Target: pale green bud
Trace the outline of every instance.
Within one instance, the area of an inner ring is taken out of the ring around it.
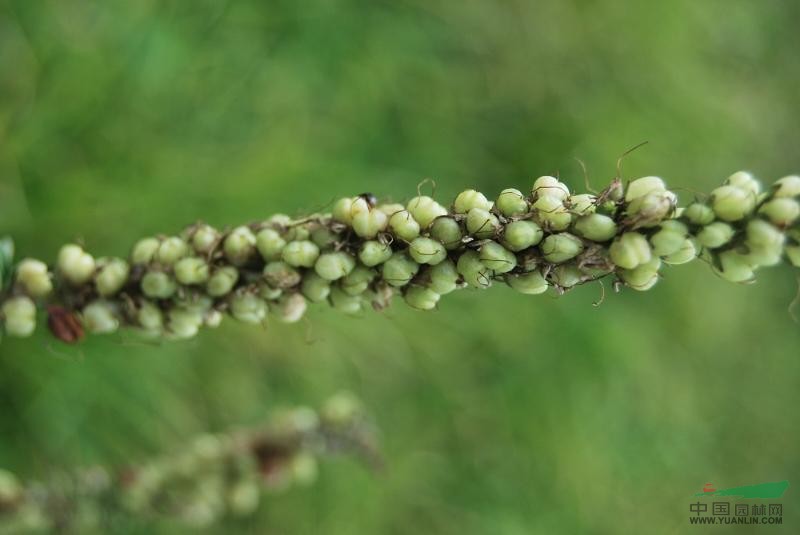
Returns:
[[[346,314],[356,314],[361,311],[362,307],[361,297],[349,295],[337,287],[332,287],[330,293],[330,298],[332,306],[337,310]]]
[[[473,250],[467,250],[460,255],[456,267],[458,272],[463,278],[466,283],[473,287],[484,289],[490,287],[492,283],[492,272],[480,261],[479,253]]]
[[[625,194],[625,200],[629,203],[635,199],[649,195],[654,194],[658,195],[667,191],[666,185],[660,177],[652,176],[645,176],[632,181],[627,186]]]
[[[363,238],[372,238],[376,237],[378,233],[384,231],[387,227],[389,218],[383,211],[370,209],[365,211],[361,211],[354,215],[352,219],[352,226],[356,234]]]
[[[698,242],[704,247],[711,249],[717,248],[727,244],[733,238],[735,231],[731,225],[723,222],[714,222],[704,227],[697,235]]]
[[[729,250],[720,253],[719,258],[720,270],[715,267],[715,271],[723,278],[732,282],[745,282],[754,279],[754,269],[748,257],[740,254],[734,250]]]
[[[753,193],[735,186],[727,185],[714,189],[711,194],[711,203],[716,216],[720,219],[731,222],[740,220],[751,213],[755,207],[756,197]]]
[[[518,220],[510,223],[506,225],[502,240],[505,247],[513,251],[518,252],[538,244],[543,239],[543,232],[540,226],[529,220]]]
[[[385,204],[381,204],[376,208],[381,211],[390,217],[396,213],[405,210],[405,208],[402,204],[396,203],[389,203]]]
[[[492,208],[492,203],[481,193],[473,189],[468,189],[459,193],[454,202],[453,209],[455,213],[464,214],[468,213],[471,209],[476,208],[482,209],[488,211]]]
[[[281,261],[274,261],[265,265],[262,273],[264,278],[269,285],[274,288],[283,289],[293,287],[301,282],[301,274],[294,268],[285,262]]]
[[[800,176],[794,175],[790,175],[777,180],[773,186],[774,190],[773,196],[777,198],[795,197],[800,196]]]
[[[326,401],[321,411],[323,419],[328,423],[337,426],[346,426],[353,422],[356,417],[364,411],[361,402],[353,395],[349,392],[343,391],[336,394]]]
[[[207,262],[202,258],[198,257],[186,257],[175,263],[174,270],[175,276],[178,282],[185,285],[202,284],[209,280],[210,273],[209,266]]]
[[[423,229],[428,227],[437,217],[447,215],[447,209],[428,196],[419,196],[413,198],[407,203],[406,208]]]
[[[295,483],[302,486],[308,486],[316,481],[318,472],[318,464],[314,456],[308,453],[299,453],[292,458],[291,465],[291,469],[292,477]]]
[[[311,235],[310,229],[306,225],[294,224],[289,226],[286,230],[284,235],[284,239],[288,242],[295,241],[300,241],[309,240]]]
[[[230,262],[236,266],[241,266],[247,263],[256,250],[256,237],[248,227],[241,226],[234,229],[225,239],[223,245],[223,249],[225,256]]]
[[[356,263],[354,258],[344,252],[331,252],[320,255],[316,262],[314,267],[317,274],[323,278],[332,281],[340,279],[350,273],[355,267]]]
[[[80,246],[72,244],[68,244],[63,246],[59,252],[57,260],[57,266],[59,271],[67,281],[75,285],[83,284],[89,281],[93,275],[96,267],[94,258],[83,250]]]
[[[653,254],[660,257],[670,255],[680,250],[683,246],[688,234],[688,230],[684,224],[676,220],[669,220],[661,223],[659,230],[650,237],[650,241],[653,250]]]
[[[283,289],[279,288],[275,288],[266,283],[258,285],[258,296],[267,301],[273,301],[278,299],[283,293]]]
[[[597,198],[591,194],[579,194],[577,195],[571,195],[567,202],[568,207],[575,215],[584,216],[593,213],[596,209],[596,204]]]
[[[140,306],[137,312],[137,320],[139,325],[144,329],[152,331],[160,330],[163,326],[163,314],[160,308],[151,302],[143,301]]]
[[[587,239],[598,242],[604,242],[609,240],[615,236],[618,230],[615,222],[611,217],[604,215],[595,213],[579,217],[574,226],[575,233]]]
[[[46,264],[38,260],[27,258],[21,261],[17,267],[16,272],[16,281],[24,290],[30,296],[36,298],[44,297],[50,294],[53,288],[52,281]]]
[[[103,264],[95,276],[95,285],[99,295],[106,297],[116,294],[127,282],[130,274],[130,268],[127,262],[118,258],[113,258]]]
[[[367,201],[361,197],[355,197],[353,198],[343,198],[338,200],[334,205],[332,211],[333,218],[337,221],[353,226],[353,219],[357,214],[370,211],[370,207]]]
[[[178,260],[188,255],[189,253],[189,248],[186,242],[181,237],[170,237],[163,240],[160,244],[155,256],[155,260],[160,263],[168,266],[173,264]]]
[[[87,305],[81,312],[82,320],[84,327],[89,331],[96,334],[110,333],[116,331],[119,326],[119,321],[117,317],[117,309],[111,302],[103,300],[96,300]]]
[[[543,197],[551,197],[557,199],[562,202],[568,198],[570,194],[568,187],[556,178],[551,176],[541,176],[533,183],[532,191],[534,198],[539,199]]]
[[[555,267],[552,271],[551,277],[554,284],[562,288],[571,288],[581,283],[584,279],[584,275],[577,266],[570,264],[564,264]]]
[[[206,290],[209,295],[213,297],[220,297],[229,293],[234,287],[238,280],[239,274],[237,269],[231,266],[225,266],[214,270],[206,285]]]
[[[218,231],[209,225],[204,224],[197,227],[192,234],[191,239],[192,246],[196,253],[203,255],[210,253],[218,243],[220,238],[220,235]]]
[[[446,259],[447,255],[445,247],[439,242],[429,238],[422,237],[418,237],[411,242],[408,249],[411,256],[417,263],[422,264],[436,265]]]
[[[259,231],[256,237],[256,246],[260,254],[265,261],[271,261],[280,259],[283,248],[286,246],[286,242],[278,231],[271,228],[264,228]]]
[[[439,295],[444,295],[454,291],[457,287],[459,276],[454,263],[448,259],[427,269],[427,275],[429,279],[428,287]]]
[[[730,176],[725,182],[726,185],[737,187],[752,194],[753,197],[757,197],[761,191],[761,186],[758,180],[755,179],[752,174],[744,171],[739,171]]]
[[[794,223],[800,216],[800,203],[796,200],[792,198],[775,198],[765,203],[758,211],[763,214],[774,224],[781,227],[786,227]]]
[[[319,248],[314,242],[304,240],[302,241],[296,241],[288,243],[283,249],[282,254],[283,261],[292,266],[299,267],[312,267],[315,263],[320,254]]]
[[[330,281],[322,278],[314,272],[309,272],[304,275],[301,287],[301,291],[306,298],[313,302],[321,302],[328,298],[331,291]]]
[[[635,232],[627,232],[615,239],[612,243],[609,250],[610,257],[613,263],[622,268],[630,270],[635,268],[650,261],[652,257],[652,253],[648,241],[642,234]]]
[[[433,222],[430,229],[430,237],[442,243],[446,249],[450,250],[458,248],[461,244],[463,235],[459,223],[450,217],[438,217]]]
[[[636,290],[645,291],[653,287],[658,282],[658,273],[661,263],[659,257],[654,257],[647,262],[643,263],[632,269],[624,269],[620,270],[619,274],[622,280],[630,287]]]
[[[543,294],[548,288],[548,283],[538,270],[525,273],[519,274],[507,274],[505,277],[506,283],[515,290],[524,294],[533,295]]]
[[[678,265],[686,263],[697,257],[697,249],[693,240],[691,239],[686,239],[679,250],[671,254],[664,257],[663,259],[665,263],[673,265]]]
[[[391,258],[384,263],[382,269],[382,278],[390,285],[396,287],[400,287],[409,283],[411,279],[415,276],[419,269],[419,265],[410,258],[406,253],[401,251],[393,254]]]
[[[266,319],[268,308],[266,302],[257,296],[249,293],[237,293],[231,300],[231,312],[232,316],[241,322],[255,324],[260,324]]]
[[[230,510],[233,515],[242,517],[250,515],[256,511],[258,507],[260,499],[260,488],[257,482],[248,479],[241,481],[235,483],[228,493],[227,503]]]
[[[497,198],[495,205],[501,214],[507,217],[516,217],[527,213],[529,208],[527,200],[524,196],[521,191],[511,188],[507,189],[504,189]]]
[[[134,264],[146,264],[151,262],[154,258],[160,246],[161,241],[156,238],[150,237],[138,241],[134,246],[131,253],[131,262]]]
[[[151,298],[164,299],[171,297],[177,289],[177,285],[170,275],[160,271],[150,271],[144,275],[140,283],[140,287],[145,295]]]
[[[547,236],[540,245],[540,248],[544,257],[548,262],[555,263],[561,263],[571,259],[583,252],[584,246],[580,238],[568,233],[560,233]]]
[[[517,266],[517,260],[515,255],[497,242],[491,241],[482,245],[479,251],[479,258],[484,265],[492,270],[497,274],[502,274],[510,271]]]
[[[28,337],[34,332],[36,324],[36,306],[31,298],[24,296],[18,296],[7,299],[2,305],[2,313],[5,320],[5,331],[8,335],[16,337]]]
[[[197,335],[201,326],[203,325],[203,313],[195,310],[189,310],[182,308],[174,308],[168,312],[168,329],[170,337],[176,339],[188,339]]]
[[[420,232],[420,226],[409,212],[403,209],[402,211],[396,212],[393,214],[389,220],[389,225],[395,236],[409,242],[419,236]]]
[[[420,286],[412,286],[407,289],[404,295],[404,299],[410,307],[420,310],[429,310],[434,309],[440,298],[440,295],[432,290],[428,288]]]
[[[332,245],[336,242],[337,238],[336,234],[326,227],[324,226],[319,226],[312,231],[310,235],[311,241],[321,249],[326,248]]]
[[[364,266],[373,267],[378,265],[389,259],[392,255],[392,250],[389,245],[378,241],[371,240],[363,243],[359,251],[359,259]]]
[[[350,273],[341,279],[340,284],[341,287],[344,292],[350,295],[359,295],[366,291],[369,285],[376,276],[375,271],[366,267],[358,265]]]
[[[294,323],[300,320],[303,316],[307,308],[307,303],[304,297],[299,293],[292,293],[285,295],[278,303],[277,310],[279,320],[285,323]]]
[[[785,247],[786,254],[792,265],[796,267],[800,267],[800,245],[790,245]]]
[[[696,202],[690,205],[683,211],[682,216],[686,218],[691,224],[702,226],[708,225],[714,221],[715,217],[714,211],[710,206]]]
[[[552,231],[562,231],[568,229],[573,217],[564,204],[562,200],[557,197],[545,195],[538,198],[532,207],[535,213],[535,218],[542,228]]]
[[[673,211],[676,203],[676,197],[672,192],[666,191],[647,194],[633,199],[628,205],[626,210],[626,214],[635,221],[636,227],[652,227],[657,225]]]
[[[500,223],[495,215],[481,208],[474,208],[467,213],[466,226],[469,233],[478,239],[484,239],[494,237],[500,227]]]
[[[769,223],[762,220],[753,220],[748,223],[746,230],[747,239],[746,243],[749,249],[748,258],[753,266],[770,266],[777,265],[781,260],[785,238],[784,234],[778,229]]]

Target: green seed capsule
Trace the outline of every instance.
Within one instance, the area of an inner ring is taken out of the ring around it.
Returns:
[[[225,239],[223,245],[223,249],[225,256],[230,262],[236,266],[241,266],[247,263],[255,253],[257,240],[252,231],[247,226],[241,226],[234,229]]]
[[[119,326],[119,321],[117,318],[117,309],[111,302],[103,300],[96,300],[87,305],[81,312],[84,327],[90,332],[97,334],[111,333],[117,330]]]
[[[404,211],[405,207],[401,204],[397,203],[390,203],[386,204],[381,204],[376,208],[381,211],[387,215],[391,217],[393,215],[398,212]]]
[[[239,274],[236,268],[230,266],[227,266],[216,269],[209,279],[206,285],[206,290],[209,295],[213,297],[220,297],[229,293],[234,287],[238,280]]]
[[[357,214],[370,211],[370,207],[367,201],[361,197],[355,197],[353,198],[343,198],[337,201],[334,205],[332,211],[333,218],[337,221],[352,226],[353,222],[353,219]]]
[[[745,282],[754,279],[754,269],[747,256],[739,254],[736,250],[728,250],[719,254],[719,259],[720,269],[714,267],[715,271],[723,278],[732,282]]]
[[[151,298],[164,299],[171,297],[177,289],[175,281],[166,273],[159,271],[150,271],[143,276],[140,285],[142,290],[145,295]]]
[[[533,271],[521,274],[507,274],[505,277],[506,283],[515,290],[521,293],[531,295],[536,295],[544,293],[548,288],[548,283],[539,271]]]
[[[466,283],[473,287],[482,289],[489,288],[492,283],[492,271],[481,262],[478,252],[471,250],[467,250],[461,254],[456,265],[456,269],[463,278]]]
[[[741,220],[752,212],[755,206],[756,197],[753,193],[731,185],[727,185],[716,188],[712,191],[711,198],[712,207],[715,213],[718,218],[729,222]]]
[[[690,205],[683,211],[682,216],[686,218],[691,224],[702,226],[708,225],[714,221],[715,217],[714,211],[711,207],[701,203],[694,203]]]
[[[282,249],[286,246],[286,242],[279,232],[271,228],[264,228],[259,231],[256,237],[256,246],[259,253],[266,262],[281,259]]]
[[[570,264],[564,264],[555,267],[551,273],[551,279],[554,284],[565,289],[573,287],[584,281],[584,275],[577,266]]]
[[[419,196],[413,198],[407,203],[406,208],[423,229],[428,227],[437,217],[447,215],[447,209],[442,206],[431,198],[427,196]]]
[[[704,227],[697,235],[697,239],[701,246],[711,249],[717,248],[727,244],[733,238],[735,231],[731,225],[723,222],[714,222]]]
[[[532,187],[532,193],[535,199],[539,199],[545,197],[551,197],[557,199],[562,202],[568,198],[570,194],[568,187],[553,176],[542,176],[537,178]]]
[[[604,242],[613,238],[616,234],[618,229],[614,220],[610,217],[605,215],[595,213],[579,217],[574,226],[575,233],[589,240],[600,242]]]
[[[160,244],[155,256],[155,261],[163,265],[168,266],[173,264],[178,260],[188,255],[189,253],[189,248],[186,242],[181,237],[170,237],[163,240]]]
[[[638,198],[653,194],[661,194],[667,191],[666,185],[661,178],[654,176],[646,176],[634,180],[628,184],[625,194],[625,201],[630,203],[632,201]]]
[[[162,311],[154,304],[147,301],[143,301],[140,306],[137,312],[137,323],[143,328],[150,331],[160,330],[163,326],[163,322],[164,320]]]
[[[16,272],[16,281],[24,290],[30,296],[36,298],[45,297],[50,294],[53,288],[51,277],[48,271],[47,265],[38,260],[27,258],[21,261],[17,267]]]
[[[647,239],[641,234],[634,232],[627,232],[616,238],[609,248],[609,254],[613,263],[622,268],[630,270],[635,268],[639,265],[644,264],[650,261],[652,257],[652,253]]]
[[[202,284],[208,281],[210,273],[208,264],[203,258],[197,257],[186,257],[175,263],[174,270],[175,276],[178,282],[185,285]]]
[[[410,213],[404,209],[393,214],[389,220],[389,226],[394,234],[394,235],[403,240],[410,241],[419,236],[420,232],[420,226]]]
[[[362,211],[354,215],[352,219],[352,227],[357,235],[363,238],[372,238],[376,237],[378,233],[384,231],[387,227],[389,218],[386,214],[379,210],[369,209],[371,210]]]
[[[325,226],[319,226],[312,231],[310,235],[311,241],[321,249],[330,247],[337,241],[337,235]]]
[[[291,293],[281,298],[276,307],[279,320],[284,323],[294,323],[300,320],[303,316],[307,308],[307,303],[304,297],[299,293]]]
[[[211,226],[203,224],[197,227],[192,234],[191,239],[192,246],[196,253],[203,255],[207,255],[215,248],[219,241],[220,235],[218,231]]]
[[[331,252],[320,255],[315,264],[314,269],[319,276],[327,280],[332,281],[340,279],[350,273],[355,267],[356,263],[354,258],[344,252]]]
[[[322,278],[314,272],[309,272],[304,275],[301,287],[301,291],[306,298],[312,302],[321,302],[328,298],[331,291],[330,281]]]
[[[659,224],[674,211],[677,198],[672,192],[665,191],[658,193],[653,193],[634,198],[628,205],[626,209],[626,213],[635,223],[637,227],[653,227]]]
[[[669,220],[661,223],[659,230],[650,237],[650,241],[653,250],[653,254],[657,256],[668,256],[680,250],[683,246],[688,234],[688,230],[684,224],[676,220]]]
[[[579,194],[577,195],[571,195],[567,201],[570,211],[577,216],[583,216],[591,214],[595,212],[597,199],[594,195],[588,194]]]
[[[265,265],[262,274],[267,283],[272,287],[282,289],[293,287],[301,282],[301,274],[294,268],[285,262],[281,261],[274,261]]]
[[[78,285],[83,284],[89,281],[93,275],[96,267],[94,258],[83,250],[80,246],[72,244],[67,244],[62,247],[58,254],[57,265],[59,271],[67,281],[74,285]]]
[[[335,287],[331,287],[330,300],[334,309],[346,314],[356,314],[362,310],[362,301],[360,296],[353,296],[343,292],[341,288]]]
[[[203,314],[197,311],[188,310],[181,308],[174,308],[168,312],[168,330],[170,338],[182,340],[191,338],[197,335],[203,323]]]
[[[5,331],[8,335],[16,337],[28,337],[34,332],[36,324],[36,307],[34,302],[29,297],[23,296],[18,296],[7,299],[2,306],[2,312],[5,322]]]
[[[285,231],[284,238],[287,242],[296,241],[301,241],[310,240],[311,232],[307,224],[303,225],[297,224],[291,224]]]
[[[529,208],[527,200],[524,196],[521,191],[511,188],[502,190],[496,201],[495,205],[501,214],[507,217],[515,217],[523,215],[527,213]]]
[[[404,299],[407,304],[413,308],[420,310],[430,310],[435,308],[440,298],[439,294],[428,288],[419,286],[412,286],[404,293]]]
[[[502,240],[504,246],[512,251],[518,252],[538,244],[542,240],[543,234],[541,227],[535,223],[529,220],[518,220],[510,223],[506,225]]]
[[[746,233],[747,238],[746,243],[749,249],[748,257],[752,265],[757,266],[768,266],[777,265],[781,259],[785,237],[781,231],[766,221],[760,220],[754,220],[747,224]]]
[[[800,176],[794,175],[790,175],[777,180],[773,186],[774,190],[773,196],[776,198],[787,198],[800,196]]]
[[[110,296],[115,294],[127,283],[130,272],[130,268],[127,262],[118,258],[114,258],[104,262],[95,276],[95,285],[99,295],[105,297]]]
[[[786,227],[797,221],[800,216],[800,204],[797,200],[790,198],[775,198],[765,203],[758,211],[763,214],[774,224],[781,227]]]
[[[465,214],[474,208],[477,208],[488,211],[492,208],[492,203],[481,193],[473,189],[469,189],[459,193],[454,202],[453,209],[455,213]]]
[[[800,267],[800,245],[790,245],[785,247],[786,254],[792,265],[796,267]]]
[[[299,267],[312,267],[315,263],[320,254],[319,248],[314,242],[304,240],[302,241],[296,241],[288,243],[283,249],[282,254],[283,261],[292,266]]]
[[[448,259],[427,269],[427,275],[429,282],[428,287],[439,295],[445,295],[454,291],[457,287],[459,276],[454,263]]]
[[[497,242],[491,241],[482,245],[479,252],[479,257],[482,263],[497,274],[502,274],[513,270],[517,265],[517,260],[515,255]]]
[[[671,254],[664,257],[663,259],[665,263],[673,265],[678,265],[686,263],[697,257],[697,249],[693,240],[691,239],[686,239],[679,250]]]
[[[359,259],[361,263],[368,267],[374,267],[388,260],[392,255],[392,250],[389,245],[378,241],[371,240],[363,243],[359,251]]]
[[[500,227],[499,221],[495,215],[481,208],[474,208],[467,213],[466,226],[469,233],[478,239],[493,238],[498,231]]]
[[[639,265],[632,269],[622,269],[619,274],[622,280],[630,287],[636,290],[645,291],[653,287],[658,282],[658,273],[661,263],[659,257],[654,257],[649,261]]]
[[[383,264],[382,273],[383,279],[390,285],[396,287],[401,287],[409,283],[412,278],[416,275],[419,269],[419,265],[415,262],[404,252],[395,252],[392,257]]]
[[[445,247],[439,242],[429,238],[419,237],[412,241],[409,247],[409,252],[411,256],[417,263],[422,264],[436,265],[446,259],[447,255]]]
[[[366,291],[369,285],[374,279],[377,273],[373,270],[363,266],[356,266],[350,273],[341,279],[340,286],[344,292],[350,295],[359,295]]]
[[[151,262],[154,258],[160,246],[160,242],[157,238],[149,237],[150,238],[145,238],[137,242],[134,246],[131,253],[131,262],[134,264],[146,264]]]
[[[274,288],[267,283],[263,283],[258,286],[258,296],[266,301],[274,301],[280,298],[283,293],[283,289],[279,288]]]
[[[543,228],[552,231],[562,231],[567,229],[571,223],[573,216],[567,209],[561,199],[548,195],[539,197],[532,207],[534,212],[536,222]]]
[[[568,233],[560,233],[547,236],[540,246],[543,256],[548,262],[555,263],[563,263],[579,255],[584,249],[583,243],[580,238]]]
[[[461,244],[463,235],[459,223],[450,217],[438,217],[433,222],[430,229],[430,237],[438,241],[444,245],[446,249],[450,250],[458,248]]]
[[[268,308],[266,302],[253,294],[247,293],[239,293],[234,296],[231,301],[231,313],[233,317],[242,322],[253,324],[260,324],[266,319]]]
[[[757,197],[761,191],[761,186],[758,180],[755,179],[752,174],[744,171],[739,171],[730,176],[725,182],[725,184],[739,188],[752,194],[753,197]]]

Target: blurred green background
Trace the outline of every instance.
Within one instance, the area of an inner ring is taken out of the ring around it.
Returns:
[[[0,230],[14,234],[19,253],[52,260],[60,243],[79,238],[97,255],[124,255],[135,238],[175,230],[199,218],[221,227],[284,212],[314,211],[337,196],[370,191],[385,199],[407,200],[426,176],[436,179],[436,195],[447,201],[467,186],[495,195],[504,187],[527,188],[535,176],[557,172],[574,189],[584,188],[579,157],[597,188],[614,176],[617,156],[642,140],[651,142],[625,160],[624,177],[659,174],[687,200],[744,167],[768,181],[799,170],[798,131],[800,116],[800,3],[774,0],[635,2],[564,1],[174,1],[0,1]],[[600,286],[584,286],[561,298],[526,297],[501,287],[446,296],[437,312],[422,314],[402,305],[353,319],[316,306],[308,323],[257,330],[230,323],[187,344],[141,345],[119,336],[93,338],[74,351],[42,335],[32,340],[3,340],[0,353],[0,465],[31,477],[97,462],[120,464],[178,447],[189,434],[257,422],[276,404],[316,403],[344,387],[362,396],[381,428],[388,470],[376,475],[349,459],[324,463],[317,485],[269,498],[255,519],[217,525],[211,532],[365,534],[677,533],[703,531],[688,524],[690,496],[710,480],[719,488],[784,479],[800,486],[798,403],[800,328],[786,311],[797,290],[796,273],[785,267],[763,271],[755,286],[727,284],[700,262],[670,269],[650,292],[612,294],[596,309]],[[791,486],[784,500],[784,526],[768,531],[800,530],[800,505]],[[165,523],[158,532],[181,531]]]

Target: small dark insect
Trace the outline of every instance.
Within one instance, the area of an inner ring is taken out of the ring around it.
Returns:
[[[54,336],[63,342],[71,344],[82,340],[84,336],[84,331],[74,312],[68,310],[62,306],[54,305],[48,306],[48,325],[49,329]]]
[[[370,207],[372,207],[376,206],[378,202],[377,198],[374,194],[367,192],[366,193],[362,193],[358,195],[358,197],[364,199]]]

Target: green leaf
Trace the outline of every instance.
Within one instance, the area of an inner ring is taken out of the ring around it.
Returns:
[[[0,238],[0,291],[6,289],[10,284],[13,271],[14,249],[14,244],[12,238],[5,236],[7,237]]]

